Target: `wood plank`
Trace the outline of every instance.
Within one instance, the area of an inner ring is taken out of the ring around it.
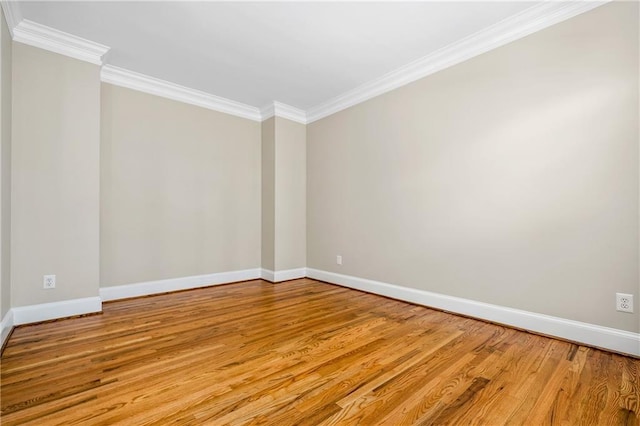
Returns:
[[[585,347],[308,279],[302,279],[274,285],[260,280],[106,303],[102,314],[15,328],[2,355],[0,370],[1,421],[3,425],[34,424],[124,424],[336,425],[353,424],[639,424],[640,386],[640,360]]]

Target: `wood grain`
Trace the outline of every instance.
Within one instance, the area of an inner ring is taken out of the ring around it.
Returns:
[[[1,420],[3,425],[183,424],[246,425],[344,425],[537,424],[640,425],[640,360],[585,347],[307,279],[301,279],[275,285],[260,280],[128,300],[105,303],[103,314],[15,328],[1,357]]]

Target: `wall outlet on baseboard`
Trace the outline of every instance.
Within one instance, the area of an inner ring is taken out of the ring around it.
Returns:
[[[616,293],[616,310],[623,312],[633,313],[633,294]]]
[[[337,255],[336,258],[336,264],[341,265],[342,265],[342,257],[341,255]]]
[[[54,289],[56,286],[56,276],[54,275],[44,275],[43,278],[43,288],[46,289]]]

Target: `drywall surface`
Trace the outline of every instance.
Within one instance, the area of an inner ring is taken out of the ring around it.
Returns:
[[[0,319],[4,317],[11,307],[10,264],[11,218],[11,94],[12,42],[4,16],[4,12],[0,10],[0,197],[1,201],[0,214]]]
[[[279,117],[275,117],[275,138],[276,142],[275,159],[275,240],[275,270],[278,271],[306,267],[306,129],[305,125]]]
[[[311,124],[307,128],[307,217],[308,267],[361,277],[635,332],[640,331],[638,302],[633,315],[615,311],[615,292],[633,293],[639,300],[638,271],[638,156],[639,128],[638,3],[609,4]],[[343,255],[343,266],[336,265],[336,255]]]
[[[306,126],[280,117],[272,117],[262,122],[262,267],[271,271],[284,271],[306,267]]]
[[[14,43],[12,61],[12,108],[11,179],[11,287],[12,307],[98,296],[99,260],[99,160],[100,126],[100,86],[99,67],[94,65],[19,43]],[[56,274],[56,290],[43,290],[44,274]]]
[[[110,286],[197,275],[257,268],[261,262],[260,214],[261,204],[261,170],[260,123],[108,84],[102,84],[101,198],[100,245],[100,286]]]
[[[262,167],[261,186],[262,190],[261,209],[262,238],[261,243],[262,250],[261,255],[261,267],[271,271],[275,270],[275,174],[276,170],[275,155],[275,116],[262,122],[261,127],[261,138],[262,148],[261,155]]]

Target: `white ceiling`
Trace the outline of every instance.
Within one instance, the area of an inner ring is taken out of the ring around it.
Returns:
[[[373,80],[514,15],[540,2],[253,2],[62,2],[21,2],[19,8],[23,18],[111,47],[105,63],[257,107],[277,101],[306,110]]]

